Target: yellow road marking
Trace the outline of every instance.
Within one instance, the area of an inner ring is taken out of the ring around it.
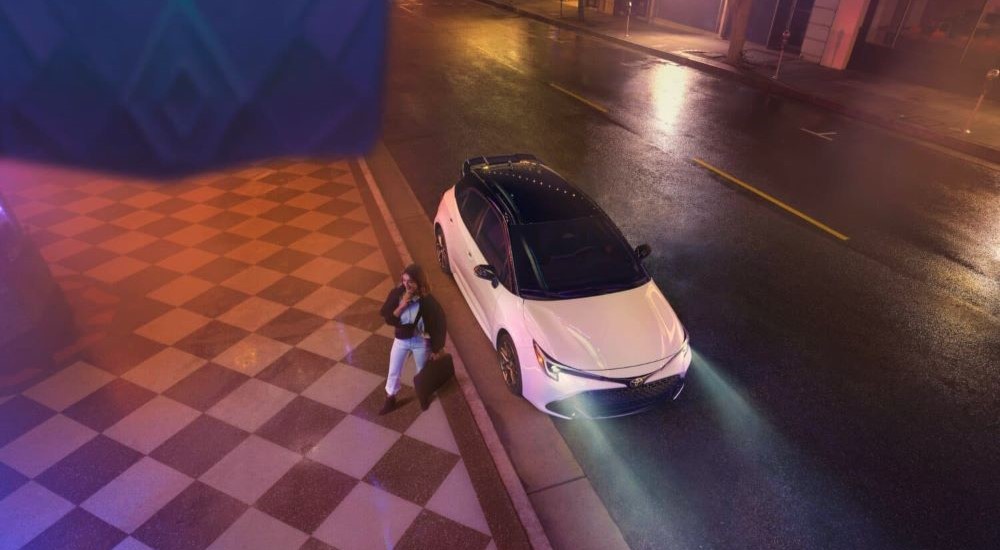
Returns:
[[[591,101],[579,95],[556,84],[550,82],[549,85],[555,89],[578,100],[579,101],[603,113],[607,114],[609,109],[597,103]]]
[[[763,192],[727,173],[698,158],[693,158],[692,160],[703,167],[731,182],[736,184],[794,215],[804,220],[843,241],[849,240],[849,237],[833,229],[798,210]]]

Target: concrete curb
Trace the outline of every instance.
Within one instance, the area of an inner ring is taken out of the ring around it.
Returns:
[[[734,79],[762,90],[814,105],[848,117],[914,138],[994,163],[1000,163],[1000,149],[950,136],[921,126],[845,105],[773,80],[762,75],[726,64],[679,53],[660,50],[601,32],[564,20],[557,19],[530,11],[496,0],[477,0],[480,2],[542,22],[605,40],[612,43],[715,75]]]
[[[543,527],[503,445],[500,438],[455,346],[448,335],[445,348],[453,356],[456,379],[496,467],[505,488],[533,548],[537,550],[551,550],[552,546],[544,531]],[[399,254],[406,264],[412,263],[413,259],[403,239],[396,222],[371,172],[365,159],[361,158],[358,162],[364,177]]]

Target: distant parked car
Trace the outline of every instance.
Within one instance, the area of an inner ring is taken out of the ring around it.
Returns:
[[[19,223],[5,197],[0,194],[0,373],[23,369],[41,363],[46,363],[53,352],[66,343],[71,334],[72,318],[61,289],[54,281],[46,263]]]
[[[530,154],[473,158],[464,162],[460,181],[443,194],[434,222],[438,262],[443,271],[452,274],[474,315],[497,350],[499,370],[509,390],[545,412],[562,418],[622,416],[639,412],[680,395],[691,359],[687,332],[641,262],[651,252],[647,244],[632,248],[612,221],[593,200]]]

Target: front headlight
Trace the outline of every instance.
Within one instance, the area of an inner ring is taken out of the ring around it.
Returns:
[[[534,351],[539,365],[548,377],[556,381],[559,379],[559,373],[563,370],[563,366],[556,362],[543,351],[537,342],[533,341]]]

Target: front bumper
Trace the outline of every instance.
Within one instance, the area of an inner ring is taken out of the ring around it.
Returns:
[[[611,418],[635,414],[645,411],[664,401],[676,399],[685,386],[685,376],[678,374],[636,387],[630,387],[585,391],[567,398],[547,403],[546,408],[550,413],[569,418]]]

